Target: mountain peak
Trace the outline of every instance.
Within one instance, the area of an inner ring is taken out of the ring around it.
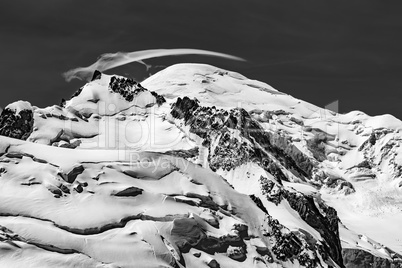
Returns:
[[[284,94],[266,84],[214,66],[202,64],[178,64],[169,67],[139,83],[130,78],[95,71],[92,80],[79,89],[64,105],[39,108],[20,101],[5,108],[0,118],[0,202],[2,209],[0,220],[0,243],[6,243],[0,250],[0,265],[44,267],[49,263],[57,263],[58,267],[225,267],[357,267],[358,261],[352,256],[363,256],[371,262],[399,268],[402,250],[399,224],[402,220],[401,204],[402,176],[401,121],[388,115],[371,117],[361,112],[339,114]]]
[[[158,96],[159,95],[144,88],[137,82],[130,78],[126,78],[121,76],[101,74],[98,70],[94,74],[95,79],[85,85],[68,101],[64,105],[67,109],[76,110],[83,114],[89,115],[95,113],[102,115],[112,115],[124,110],[130,110],[130,108],[139,109],[145,109],[154,105],[163,103],[163,99]]]

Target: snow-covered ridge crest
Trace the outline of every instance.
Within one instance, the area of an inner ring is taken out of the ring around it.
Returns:
[[[10,110],[11,110],[18,114],[22,111],[25,110],[31,111],[33,109],[30,103],[26,101],[20,101],[22,100],[11,103],[4,108]]]
[[[83,114],[89,115],[95,112],[100,115],[112,115],[128,109],[132,107],[145,109],[146,108],[156,104],[161,105],[164,101],[164,99],[156,94],[145,89],[137,82],[129,78],[122,77],[122,76],[102,74],[96,70],[93,80],[85,85],[73,95],[73,97],[64,104],[65,108],[77,111]]]

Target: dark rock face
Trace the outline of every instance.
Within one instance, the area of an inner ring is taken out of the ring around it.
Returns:
[[[60,198],[65,196],[69,194],[70,194],[70,190],[66,185],[62,184],[59,185],[54,187],[49,187],[48,190],[53,194],[55,198]]]
[[[214,259],[212,259],[207,265],[209,266],[207,267],[215,268],[219,268],[221,267],[219,263]]]
[[[381,258],[374,256],[371,254],[362,250],[356,249],[343,249],[342,252],[344,263],[346,268],[371,268],[375,267],[382,268],[402,268],[402,260],[397,261],[397,260],[393,261],[386,259]]]
[[[102,73],[97,70],[96,69],[92,77],[91,81],[97,80],[101,78],[102,74]]]
[[[67,182],[72,183],[74,182],[78,175],[79,175],[84,172],[85,168],[81,165],[78,166],[73,168],[67,175]]]
[[[341,244],[339,238],[339,229],[338,225],[339,219],[336,210],[331,207],[327,206],[322,203],[319,203],[319,207],[317,207],[313,198],[302,194],[288,191],[281,186],[262,176],[261,175],[260,182],[262,191],[269,201],[278,204],[283,200],[287,200],[289,204],[300,216],[303,220],[320,233],[325,241],[321,250],[321,252],[327,252],[330,256],[340,267],[344,267],[343,264]]]
[[[189,218],[182,218],[173,220],[173,226],[171,231],[171,235],[174,242],[178,247],[181,253],[187,253],[191,248],[195,248],[212,255],[216,253],[227,253],[229,257],[232,256],[234,260],[240,261],[244,261],[247,253],[246,249],[247,247],[243,239],[244,239],[248,232],[240,232],[236,235],[226,235],[219,237],[215,237],[207,235],[205,230],[198,224],[196,220]]]
[[[80,95],[81,91],[82,93],[83,87],[82,87],[80,88],[75,92],[74,91],[73,95],[70,97],[73,98],[77,96]]]
[[[318,255],[319,249],[316,241],[311,242],[311,239],[301,232],[291,232],[277,220],[268,215],[266,219],[271,229],[271,231],[265,235],[269,236],[272,246],[271,250],[276,259],[283,261],[291,261],[298,260],[299,263],[305,267],[312,268],[318,267],[320,262]],[[257,252],[265,256],[268,261],[272,263],[274,260],[267,248],[257,248]],[[310,255],[306,252],[310,250]],[[322,257],[325,254],[320,253]]]
[[[283,167],[290,171],[299,178],[306,180],[312,180],[314,170],[318,164],[317,160],[311,158],[300,151],[285,134],[278,132],[267,132],[249,115],[247,111],[241,108],[232,109],[228,111],[211,107],[201,107],[196,99],[192,100],[187,97],[179,98],[172,106],[171,114],[174,118],[183,120],[186,125],[190,127],[190,132],[195,134],[204,139],[203,146],[209,147],[208,163],[211,169],[215,171],[220,168],[228,171],[250,161],[256,163],[274,176],[277,182],[270,181],[266,178],[261,178],[261,188],[268,200],[278,205],[284,198],[303,220],[319,232],[323,238],[322,245],[315,243],[307,245],[324,256],[332,258],[340,267],[344,267],[342,257],[338,229],[338,218],[335,210],[322,204],[317,208],[313,198],[302,194],[288,191],[281,185],[281,181],[289,179],[282,171]],[[272,218],[269,225],[278,226],[277,231],[273,234],[277,242],[277,246],[273,248],[273,253],[281,260],[296,258],[308,267],[313,267],[319,261],[302,254],[303,243],[295,234],[284,235],[280,233],[281,227]],[[252,196],[253,201],[265,212],[261,201]],[[239,131],[240,135],[232,135],[233,130]]]
[[[196,100],[192,100],[187,97],[185,97],[182,99],[179,97],[176,102],[177,103],[173,104],[171,113],[174,118],[188,120],[191,116],[193,112],[194,111],[199,107],[198,103]]]
[[[143,190],[139,188],[132,186],[134,187],[130,187],[115,194],[115,196],[124,197],[134,197],[138,195],[142,194]]]
[[[146,89],[144,88],[138,83],[132,79],[128,78],[119,78],[115,76],[113,76],[110,81],[109,85],[109,89],[116,93],[118,93],[122,96],[128,101],[131,102],[134,98],[135,95],[139,93],[139,92],[146,91]]]
[[[256,195],[250,195],[250,197],[253,201],[261,210],[267,214],[268,214],[268,212],[266,208],[264,206],[260,198],[255,196]]]
[[[281,185],[281,181],[288,180],[282,171],[281,165],[289,170],[298,177],[305,180],[311,179],[315,168],[318,163],[315,159],[311,159],[295,147],[287,137],[281,133],[270,133],[265,131],[258,122],[252,119],[246,110],[238,108],[228,111],[211,107],[201,107],[196,99],[192,100],[187,97],[179,98],[172,106],[171,115],[175,118],[184,120],[185,124],[190,127],[190,131],[204,139],[203,146],[209,147],[208,163],[211,169],[215,171],[220,168],[228,171],[250,161],[255,162],[275,177],[278,183],[262,178],[261,187],[269,201],[279,204],[285,198],[294,210],[298,212],[302,219],[319,232],[324,239],[322,247],[317,244],[309,246],[320,252],[324,256],[330,256],[340,267],[344,267],[342,257],[338,229],[338,219],[335,209],[325,206],[317,208],[312,197],[305,196],[301,194],[287,191]],[[278,227],[276,234],[277,247],[272,252],[281,260],[297,258],[308,267],[313,267],[319,261],[300,254],[303,246],[297,236],[290,234],[285,236],[278,231],[283,227]],[[256,197],[252,197],[261,209],[265,209]],[[241,134],[236,137],[232,134],[233,129]],[[280,224],[271,219],[270,224],[274,226]]]
[[[208,160],[211,169],[215,171],[220,168],[227,170],[232,169],[246,162],[251,161],[257,163],[267,171],[273,175],[279,180],[288,180],[277,163],[267,152],[274,156],[275,160],[279,160],[280,164],[301,178],[311,178],[313,170],[317,163],[312,160],[295,147],[285,136],[280,133],[268,133],[252,118],[247,111],[241,108],[232,109],[229,111],[212,107],[201,107],[196,99],[192,100],[186,96],[183,99],[179,98],[172,106],[171,115],[177,119],[183,119],[186,125],[190,126],[190,132],[195,134],[204,139],[203,145],[207,147],[210,146],[212,141],[218,146],[210,147],[210,152]],[[240,139],[233,137],[232,130],[236,130],[240,132]]]
[[[198,156],[199,152],[199,148],[197,147],[187,150],[176,150],[166,151],[165,154],[170,155],[177,157],[180,157],[186,159],[190,159]]]
[[[110,81],[109,85],[109,89],[114,92],[119,94],[123,97],[124,97],[126,101],[131,102],[137,94],[144,91],[148,91],[147,89],[143,87],[137,82],[132,79],[128,78],[119,78],[115,76],[113,76]],[[157,105],[161,105],[165,102],[166,102],[165,98],[163,96],[159,95],[155,92],[149,92],[155,97]]]
[[[152,95],[156,98],[156,102],[158,106],[162,105],[165,101],[166,103],[166,99],[162,96],[153,91],[150,91]]]
[[[291,259],[301,253],[302,248],[302,244],[300,240],[292,233],[284,234],[281,231],[283,227],[277,220],[272,218],[273,217],[268,217],[268,222],[272,229],[272,234],[275,239],[275,242],[272,248],[272,251],[279,260],[284,261]]]
[[[338,190],[343,190],[346,196],[347,195],[355,192],[355,190],[353,184],[349,182],[344,179],[340,178],[336,178],[328,177],[324,182],[327,187],[332,188],[338,188]]]
[[[242,262],[243,261],[247,258],[245,249],[242,247],[229,247],[227,253],[229,258],[230,258],[234,260]]]
[[[210,147],[210,153],[208,156],[208,160],[210,168],[215,171],[220,168],[227,170],[235,168],[246,162],[251,161],[261,164],[267,171],[276,175],[278,179],[287,180],[286,176],[282,172],[273,159],[263,151],[260,147],[272,152],[272,148],[264,130],[252,119],[244,109],[233,109],[229,111],[212,107],[201,107],[196,99],[192,100],[185,96],[183,99],[179,98],[172,106],[171,114],[174,118],[183,119],[186,125],[190,126],[190,132],[195,134],[204,139],[203,146]],[[240,138],[235,138],[230,132],[237,129],[241,133]],[[212,147],[211,142],[217,143],[217,146]]]
[[[1,113],[0,120],[0,135],[6,136],[17,139],[26,140],[32,132],[33,128],[34,119],[33,118],[33,114],[32,110],[23,110],[16,114],[14,110],[6,109]]]
[[[345,267],[341,264],[343,263],[341,252],[341,246],[339,238],[338,225],[339,220],[337,216],[336,210],[331,207],[325,207],[325,215],[322,215],[318,209],[315,205],[312,197],[308,197],[301,194],[292,193],[288,192],[285,196],[289,203],[292,208],[298,212],[302,219],[319,232],[324,239],[327,244],[323,244],[324,248],[328,247],[326,251],[330,253],[331,258],[341,267]]]
[[[362,143],[358,150],[361,151],[367,148],[374,146],[377,142],[377,140],[378,140],[385,135],[391,131],[388,129],[376,129],[374,130],[373,130],[369,137],[366,141]]]
[[[295,146],[291,142],[291,141],[287,136],[280,132],[273,133],[268,133],[269,140],[272,145],[275,155],[286,168],[295,172],[298,177],[302,177],[311,178],[314,167],[316,167],[318,163],[311,159],[303,153]]]

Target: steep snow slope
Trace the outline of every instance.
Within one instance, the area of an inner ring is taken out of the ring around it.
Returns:
[[[363,251],[385,265],[399,265],[402,251],[402,234],[398,229],[402,216],[402,182],[401,121],[389,115],[371,117],[361,112],[338,114],[284,94],[264,83],[246,78],[240,74],[201,64],[179,64],[167,68],[139,84],[132,79],[95,72],[91,81],[60,105],[43,108],[17,103],[4,110],[0,119],[0,134],[13,138],[1,137],[0,224],[4,230],[0,240],[9,254],[0,257],[0,263],[23,267],[32,254],[35,261],[31,267],[45,267],[55,262],[61,267],[344,267],[343,258],[351,262],[350,254]],[[69,264],[70,256],[77,256],[75,265]]]

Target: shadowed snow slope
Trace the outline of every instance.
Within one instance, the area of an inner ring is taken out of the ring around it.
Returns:
[[[246,78],[240,74],[201,64],[177,64],[164,70],[139,83],[129,78],[95,72],[91,81],[78,90],[71,98],[60,105],[41,108],[22,102],[12,104],[2,112],[0,119],[0,225],[0,267],[256,267],[358,267],[359,259],[352,256],[366,256],[365,262],[378,263],[387,267],[399,267],[402,253],[401,234],[399,224],[402,220],[402,177],[401,121],[389,115],[371,117],[361,112],[338,114],[284,94],[264,83]]]

